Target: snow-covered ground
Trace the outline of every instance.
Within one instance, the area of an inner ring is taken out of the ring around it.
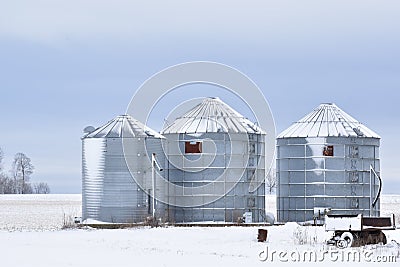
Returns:
[[[381,202],[381,216],[387,216],[391,214],[395,214],[399,225],[400,225],[400,195],[382,195],[380,202]]]
[[[62,228],[64,219],[68,219],[75,216],[80,216],[81,212],[81,194],[50,194],[48,195],[0,195],[0,230],[7,230],[11,231],[16,230],[29,230],[33,231],[40,230],[57,230]]]
[[[64,215],[80,215],[80,195],[50,195],[46,196],[0,196],[0,253],[1,266],[121,266],[259,266],[296,264],[300,266],[322,264],[300,260],[300,265],[296,260],[304,257],[304,253],[314,252],[319,260],[325,257],[324,265],[348,265],[346,258],[342,261],[343,252],[353,251],[361,255],[360,263],[350,265],[365,265],[366,261],[389,260],[393,262],[382,265],[394,266],[392,255],[396,256],[400,255],[400,248],[392,240],[400,241],[400,230],[386,232],[389,242],[388,246],[371,246],[349,250],[338,251],[327,246],[324,242],[329,235],[322,227],[301,227],[294,223],[278,226],[265,227],[268,231],[268,241],[264,243],[257,243],[257,232],[259,227],[221,227],[209,228],[195,227],[189,228],[179,227],[151,228],[145,227],[132,229],[112,230],[79,229],[69,230],[60,230]],[[398,211],[400,196],[383,196],[382,201],[382,213]],[[269,202],[266,206],[274,206]],[[381,267],[381,263],[375,265]]]

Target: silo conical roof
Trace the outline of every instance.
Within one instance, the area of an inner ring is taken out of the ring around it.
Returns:
[[[126,138],[139,137],[144,137],[149,136],[159,138],[165,138],[155,131],[146,126],[142,123],[129,115],[120,115],[115,118],[109,121],[104,125],[85,135],[83,138],[115,138],[122,137]]]
[[[212,97],[204,99],[202,102],[190,110],[182,116],[177,118],[173,123],[167,126],[162,130],[161,134],[180,133],[201,133],[218,132],[241,133],[245,133],[266,134],[259,127],[239,113],[218,98]]]
[[[359,137],[380,138],[380,136],[376,133],[361,123],[332,103],[325,103],[320,105],[313,111],[301,119],[279,134],[277,138],[289,138],[300,137],[304,138],[309,137]]]

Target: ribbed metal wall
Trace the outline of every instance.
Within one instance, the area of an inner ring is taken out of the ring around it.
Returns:
[[[84,131],[90,131],[82,138],[83,198],[83,220],[89,219],[120,223],[144,221],[147,216],[152,215],[152,181],[151,154],[155,153],[158,162],[164,170],[158,171],[155,179],[156,215],[158,220],[174,222],[203,222],[210,221],[235,222],[247,212],[251,212],[253,221],[258,222],[265,221],[265,132],[217,98],[205,98],[202,102],[163,130],[165,137],[150,129],[141,123],[127,115],[118,116],[100,128],[86,127]],[[185,152],[185,144],[188,140],[202,142],[202,150],[199,154]]]
[[[107,135],[99,134],[93,136],[87,136],[82,139],[82,214],[83,220],[91,219],[104,222],[123,223],[143,222],[147,217],[152,215],[152,199],[148,194],[152,191],[151,174],[151,165],[149,157],[151,158],[151,153],[157,153],[157,157],[160,163],[164,163],[165,159],[162,152],[162,139],[150,136],[128,137],[130,148],[124,152],[123,137],[107,137]],[[157,212],[158,218],[165,218],[166,207],[161,203],[157,207]],[[127,127],[126,117],[120,117],[116,125],[123,122],[125,123],[123,127]],[[163,188],[157,188],[157,194],[164,195],[165,193]],[[133,177],[144,183],[139,187]],[[125,160],[132,163],[133,168],[129,169]]]
[[[99,139],[82,140],[82,217],[85,221],[88,218],[99,219],[101,211],[101,198],[103,194],[105,161],[106,139],[103,138]]]
[[[314,208],[331,208],[331,214],[362,214],[366,216],[380,216],[379,203],[371,210],[371,204],[379,188],[378,180],[374,175],[370,180],[370,164],[379,174],[380,170],[379,151],[379,139],[375,138],[351,137],[329,137],[325,138],[282,138],[277,140],[277,176],[278,180],[277,201],[277,217],[280,222],[295,221],[300,222],[313,220],[314,214]],[[335,156],[324,156],[323,151],[325,146],[333,146]]]
[[[237,222],[238,217],[242,217],[245,212],[251,211],[254,222],[261,222],[265,220],[265,182],[255,191],[250,193],[250,182],[254,175],[260,180],[264,181],[265,173],[265,134],[229,133],[222,133],[164,134],[167,139],[167,154],[168,158],[166,174],[171,182],[184,188],[180,192],[170,191],[168,197],[170,203],[185,203],[185,206],[190,206],[194,197],[201,197],[205,200],[218,198],[219,199],[208,204],[194,207],[169,207],[169,220],[173,222],[197,222],[214,221]],[[201,154],[184,154],[184,146],[186,141],[197,141],[202,142],[203,150]],[[214,182],[212,191],[206,191],[199,194],[193,195],[192,188],[201,186],[214,181],[221,175],[225,178],[220,182]],[[233,177],[237,183],[227,182],[228,178],[231,182]],[[227,188],[233,188],[225,194]]]

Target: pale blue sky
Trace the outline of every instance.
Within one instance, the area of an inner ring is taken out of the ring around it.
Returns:
[[[169,1],[165,4],[160,1],[44,0],[40,1],[24,0],[0,1],[0,144],[6,156],[5,168],[9,169],[11,158],[16,152],[24,152],[31,157],[36,169],[31,181],[47,181],[55,193],[79,193],[81,186],[81,130],[88,125],[98,126],[124,112],[135,90],[150,76],[168,66],[194,60],[216,61],[237,68],[256,82],[270,103],[279,132],[323,102],[333,102],[382,136],[381,157],[385,193],[400,193],[399,176],[400,171],[398,135],[400,128],[397,106],[400,99],[400,2],[383,0],[375,1],[283,1]],[[171,96],[161,111],[166,112],[175,106]],[[234,101],[228,95],[220,97],[228,102]],[[209,87],[206,97],[213,92]]]

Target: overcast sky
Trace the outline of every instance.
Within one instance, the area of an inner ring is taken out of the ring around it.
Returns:
[[[333,102],[382,136],[381,159],[384,193],[400,193],[399,135],[400,123],[398,108],[400,97],[400,2],[383,0],[336,1],[174,1],[34,0],[0,1],[0,144],[6,156],[4,167],[8,171],[13,155],[18,152],[23,152],[30,156],[36,168],[32,182],[47,181],[55,193],[79,193],[81,189],[81,143],[82,129],[88,125],[100,126],[117,115],[123,113],[136,89],[153,74],[171,65],[194,60],[216,61],[236,68],[250,77],[261,89],[269,102],[275,118],[278,133],[323,102]],[[192,96],[181,89],[177,97],[166,97],[159,117],[166,117],[180,99]],[[235,107],[234,98],[219,91],[207,88],[204,94],[218,96]],[[238,104],[238,110],[248,115],[246,109]],[[153,122],[153,128],[161,127],[158,122]]]

